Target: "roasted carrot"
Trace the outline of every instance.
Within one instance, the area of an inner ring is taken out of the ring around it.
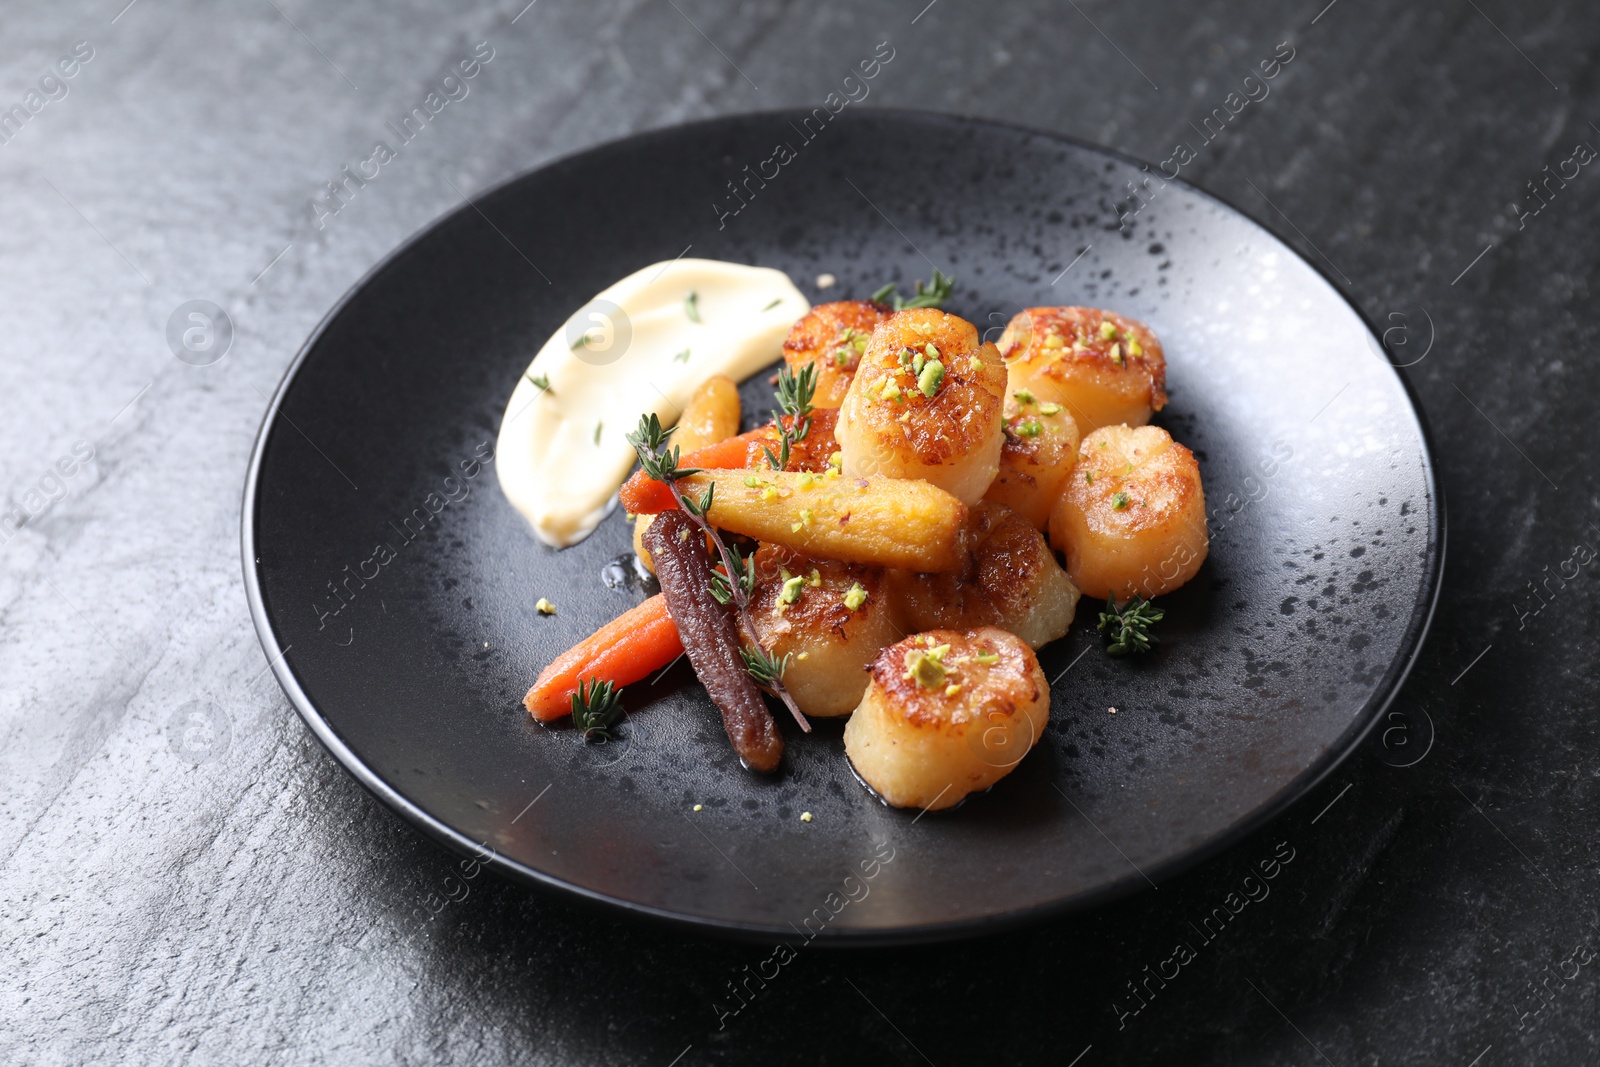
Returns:
[[[524,705],[537,721],[552,721],[571,713],[570,696],[577,691],[580,681],[594,678],[609,681],[619,688],[639,680],[668,665],[684,652],[678,629],[659,593],[618,617],[558,657],[544,669],[524,700]]]
[[[708,469],[742,469],[768,466],[763,448],[769,447],[776,451],[779,439],[775,427],[770,424],[684,454],[680,460],[680,467]],[[838,449],[834,435],[837,412],[831,409],[817,409],[811,413],[809,430],[805,439],[793,446],[787,471],[808,470],[819,473],[826,470],[830,456]],[[620,490],[620,503],[629,514],[653,514],[674,508],[675,502],[667,486],[648,477],[642,470],[637,470]]]
[[[620,490],[619,496],[622,507],[630,514],[653,514],[676,506],[668,486],[649,477],[641,470],[636,470]],[[681,459],[680,465],[686,467],[701,467],[710,466],[722,469],[745,468],[747,453],[752,439],[767,432],[764,427],[690,452]]]
[[[670,603],[688,658],[722,716],[733,749],[746,766],[761,773],[776,770],[785,744],[742,658],[733,611],[712,596],[712,567],[693,521],[680,510],[664,511],[644,534],[645,544],[655,561],[663,596]]]

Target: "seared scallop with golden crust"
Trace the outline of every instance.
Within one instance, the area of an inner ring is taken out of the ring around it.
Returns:
[[[792,655],[782,679],[799,707],[808,716],[831,717],[849,714],[858,704],[868,681],[866,670],[881,648],[902,636],[894,618],[892,601],[885,591],[882,568],[811,558],[765,543],[755,552],[756,582],[750,605],[752,619],[765,649],[777,657]]]
[[[1083,307],[1044,307],[1028,309],[1013,317],[997,343],[1007,362],[1011,391],[1028,390],[1040,400],[1062,404],[1074,417],[1082,434],[1113,424],[1143,425],[1166,404],[1164,351],[1154,334],[1140,322],[1108,311]]]
[[[1150,598],[1176,589],[1195,575],[1209,552],[1206,512],[1200,469],[1192,452],[1159,427],[1111,426],[1090,433],[1081,443],[1078,463],[1051,516],[1050,543],[1066,554],[1068,573],[1084,594],[1095,598],[1144,596]]]
[[[1001,426],[1006,385],[1006,370],[994,344],[980,344],[976,328],[967,321],[930,307],[895,312],[874,330],[846,395],[835,431],[846,477],[883,477],[926,480],[971,505],[981,499],[997,473],[1003,436]]]
[[[983,626],[1001,626],[1035,649],[1068,633],[1081,594],[1058,562],[1037,528],[1003,506],[986,501],[972,510],[967,529],[969,553],[966,567],[954,572],[924,574],[892,569],[887,576],[900,621],[908,629],[921,630]]]
[[[883,649],[872,664],[870,684],[844,731],[845,751],[859,776],[891,806],[940,810],[954,805],[972,792],[989,788],[1011,771],[1041,737],[1049,718],[1049,687],[1032,649],[1014,635],[995,627],[939,631],[914,635]]]
[[[834,409],[841,406],[848,388],[874,329],[892,313],[889,305],[870,301],[850,300],[817,305],[795,323],[783,345],[783,357],[787,365],[797,373],[807,364],[815,365],[817,382],[812,402],[815,407]]]
[[[1080,435],[1074,417],[1058,402],[1037,400],[1031,392],[1024,390],[1007,399],[1003,426],[1004,438],[998,474],[985,495],[985,501],[1005,505],[1040,530],[1047,527],[1051,511],[1077,458]]]

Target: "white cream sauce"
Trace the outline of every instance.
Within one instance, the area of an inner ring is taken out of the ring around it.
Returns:
[[[713,260],[682,259],[644,267],[600,292],[544,343],[511,395],[499,432],[495,465],[503,492],[546,544],[564,548],[585,539],[615,506],[615,495],[636,459],[624,436],[635,429],[642,414],[656,413],[663,425],[674,425],[698,384],[718,373],[740,381],[776,360],[792,323],[810,310],[809,302],[782,271]]]

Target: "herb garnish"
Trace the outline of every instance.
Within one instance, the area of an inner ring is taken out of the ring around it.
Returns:
[[[700,315],[698,305],[698,292],[691,291],[686,297],[684,301],[684,308],[686,316],[693,322],[698,323],[702,321]]]
[[[764,650],[749,611],[749,604],[755,581],[754,561],[743,557],[727,545],[719,532],[706,518],[714,498],[714,484],[698,499],[687,497],[678,484],[679,480],[700,472],[698,468],[680,467],[681,451],[678,446],[666,447],[670,431],[662,428],[658,415],[641,415],[637,430],[627,435],[627,439],[637,452],[644,474],[668,487],[678,505],[710,540],[722,566],[722,575],[713,577],[712,595],[721,602],[733,604],[738,623],[750,648],[743,650],[747,668],[757,682],[772,692],[784,703],[803,730],[810,732],[809,723],[782,682],[782,676],[789,658],[775,659]],[[796,392],[795,398],[806,413],[810,411],[810,390],[808,386],[802,393]],[[780,387],[780,404],[785,397]]]
[[[782,685],[782,679],[793,653],[785,653],[780,659],[758,645],[754,649],[746,648],[740,650],[749,673],[759,685],[784,694],[787,699],[787,692]],[[803,717],[800,722],[809,729]]]
[[[773,410],[773,421],[780,434],[779,451],[775,454],[769,446],[762,446],[772,470],[785,470],[790,458],[791,446],[805,440],[809,433],[811,412],[817,377],[817,372],[814,363],[809,363],[795,375],[787,365],[780,369],[776,393],[779,410]],[[790,417],[786,424],[785,415]]]
[[[773,300],[762,309],[763,312],[776,307],[782,302],[782,297]]]
[[[535,377],[525,374],[525,377],[535,386],[543,392],[547,392],[551,391],[548,375],[542,375]]]
[[[888,283],[872,294],[871,301],[879,303],[890,303],[896,311],[924,307],[940,308],[949,298],[953,290],[954,281],[951,277],[944,275],[936,267],[932,283],[925,288],[923,282],[919,280],[915,283],[915,295],[908,300],[899,295],[896,283]]]
[[[1119,609],[1113,592],[1107,602],[1106,610],[1101,612],[1098,619],[1097,630],[1108,635],[1113,641],[1106,647],[1109,655],[1118,656],[1133,652],[1149,652],[1159,641],[1148,629],[1164,618],[1164,611],[1154,607],[1150,601],[1136,595]]]
[[[574,726],[581,731],[584,741],[601,740],[615,740],[616,736],[611,729],[623,711],[620,699],[620,690],[616,689],[611,681],[592,677],[586,690],[582,679],[577,690],[571,697],[571,712]]]
[[[673,356],[675,362],[687,363],[691,355],[691,349],[687,348]]]

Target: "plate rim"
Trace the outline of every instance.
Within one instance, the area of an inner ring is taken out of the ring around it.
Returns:
[[[1309,795],[1359,748],[1401,689],[1422,652],[1440,598],[1448,540],[1446,503],[1436,468],[1433,433],[1418,392],[1402,369],[1385,360],[1417,423],[1430,529],[1424,579],[1401,638],[1400,649],[1357,718],[1316,759],[1254,809],[1207,839],[1149,867],[1083,893],[983,916],[874,930],[828,930],[811,942],[833,948],[932,943],[977,937],[1089,910],[1135,892],[1147,881],[1165,881],[1217,855],[1278,818]],[[362,761],[337,734],[298,683],[264,605],[255,541],[259,478],[267,444],[276,426],[279,406],[315,346],[344,309],[392,264],[445,224],[534,175],[637,144],[697,130],[809,114],[803,107],[735,112],[638,131],[559,156],[506,177],[429,220],[367,269],[318,320],[288,365],[265,410],[251,450],[241,501],[241,561],[249,613],[270,669],[300,718],[341,767],[392,811],[432,839],[464,856],[479,857],[482,846],[410,801]],[[753,941],[786,936],[789,931],[763,923],[684,913],[607,894],[563,879],[493,851],[484,865],[518,884],[565,893],[588,905],[606,905],[684,931]],[[958,128],[995,127],[1058,143],[1145,169],[1153,165],[1128,153],[1070,135],[989,117],[912,108],[869,107],[843,117],[849,122],[889,119]],[[1329,286],[1374,339],[1380,336],[1373,322],[1317,263],[1302,254],[1279,232],[1226,199],[1182,177],[1168,179],[1264,231]]]

